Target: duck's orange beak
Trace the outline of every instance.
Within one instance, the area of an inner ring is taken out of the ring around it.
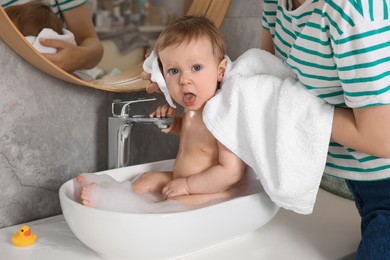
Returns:
[[[31,232],[31,230],[29,230],[25,232],[24,235],[26,236],[30,236]]]

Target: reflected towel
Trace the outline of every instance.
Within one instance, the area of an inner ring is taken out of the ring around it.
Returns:
[[[293,73],[281,60],[267,52],[257,49],[251,49],[243,54],[234,62],[228,62],[227,70],[220,91],[206,104],[203,114],[203,118],[207,127],[216,138],[254,170],[266,192],[277,205],[301,214],[308,214],[312,212],[325,165],[330,137],[333,117],[333,107],[322,100],[310,94],[295,77]]]

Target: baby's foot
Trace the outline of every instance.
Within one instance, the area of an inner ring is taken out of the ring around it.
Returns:
[[[110,176],[106,174],[98,175],[91,173],[83,173],[75,178],[77,183],[75,191],[76,200],[83,204],[88,206],[95,207],[93,201],[99,200],[93,196],[91,200],[88,194],[92,191],[94,186],[99,186],[103,188],[106,187],[116,187],[121,189],[130,190],[131,188],[131,183],[128,181],[123,182],[119,182]],[[92,200],[92,205],[91,203]]]
[[[86,185],[81,188],[81,193],[80,197],[81,199],[81,203],[86,206],[103,209],[107,209],[107,208],[111,202],[116,201],[112,199],[119,194],[126,194],[130,193],[130,189],[125,189],[119,182],[113,181],[115,182],[103,182],[99,184],[95,183],[91,183]],[[120,202],[119,198],[117,201]]]
[[[99,188],[96,183],[92,183],[86,185],[81,188],[81,193],[80,197],[81,199],[81,203],[86,206],[92,207],[96,207],[98,206],[97,203],[98,202],[100,197],[98,192],[97,194],[96,191],[96,190],[100,189]],[[82,176],[77,176],[80,177],[84,177]],[[84,181],[86,180],[81,180]]]
[[[82,188],[80,197],[81,199],[81,203],[86,206],[110,211],[129,212],[135,213],[136,212],[143,212],[143,205],[147,203],[145,199],[137,194],[132,192],[131,189],[126,189],[119,185],[120,183],[115,184],[117,185],[107,185],[103,186],[95,183],[90,183],[92,184],[87,185]]]
[[[113,178],[110,176],[106,174],[98,175],[91,173],[84,173],[76,177],[76,180],[80,187],[83,187],[90,184],[94,183],[98,184],[109,183],[116,183],[117,181]]]

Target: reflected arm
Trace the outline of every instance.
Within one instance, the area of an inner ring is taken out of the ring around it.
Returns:
[[[71,72],[80,69],[89,69],[95,67],[101,59],[103,55],[103,47],[95,31],[95,30],[88,7],[85,3],[83,5],[63,13],[64,18],[68,28],[74,35],[77,43],[77,47],[68,43],[55,40],[45,40],[42,44],[51,46],[59,49],[58,53],[45,56],[54,63],[66,71]]]

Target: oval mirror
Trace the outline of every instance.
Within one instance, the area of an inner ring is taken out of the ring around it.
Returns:
[[[169,20],[176,18],[176,13],[167,13],[166,16],[157,15],[149,17],[148,25],[141,24],[137,15],[130,16],[127,24],[121,26],[117,24],[117,29],[113,31],[111,22],[111,27],[107,27],[104,20],[107,14],[103,12],[95,19],[96,29],[105,49],[105,55],[99,64],[106,73],[112,74],[100,79],[89,81],[83,80],[64,71],[52,63],[33,47],[19,31],[9,18],[4,9],[0,6],[0,37],[17,53],[28,62],[42,71],[56,78],[75,84],[94,88],[112,92],[134,92],[144,90],[148,82],[141,79],[140,75],[142,71],[142,61],[145,53],[153,44],[153,42]],[[193,0],[185,4],[185,0],[179,9],[183,8],[187,10],[184,14],[191,15],[203,15],[214,21],[217,27],[220,27],[227,12],[230,5],[230,0]],[[122,46],[122,48],[130,48],[131,39],[125,41],[120,37],[126,34],[127,38],[136,37],[138,41],[135,45],[139,44],[135,49],[126,56],[121,54],[118,46]],[[116,8],[115,3],[124,1],[117,1],[101,0],[111,12],[122,12],[124,11]],[[116,38],[120,38],[122,42],[114,43]],[[120,72],[115,76],[115,71]],[[167,1],[155,1],[162,3]],[[158,12],[154,10],[149,10],[152,12]],[[127,59],[131,62],[126,63]]]

